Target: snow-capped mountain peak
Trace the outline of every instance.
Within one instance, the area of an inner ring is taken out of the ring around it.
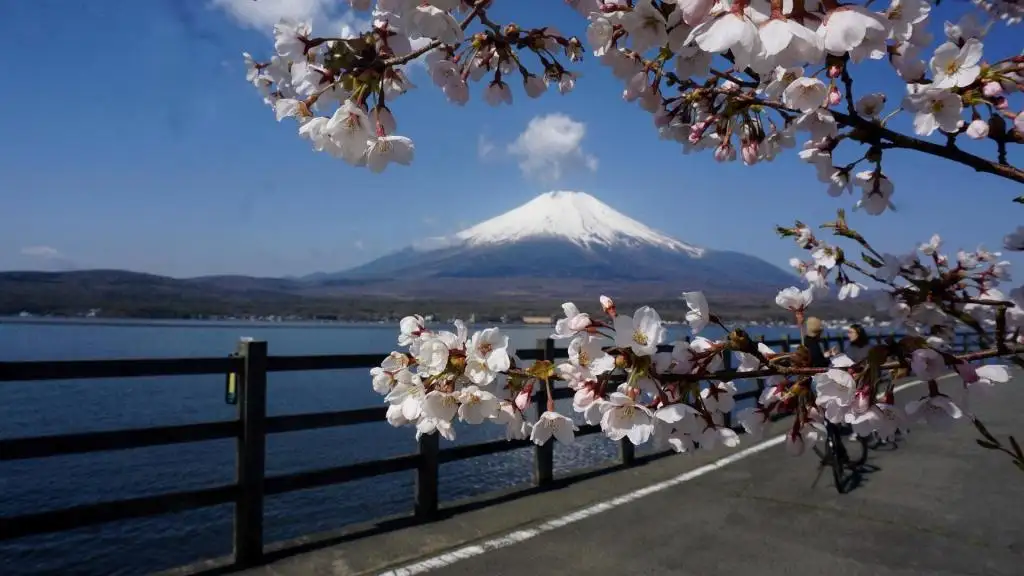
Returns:
[[[421,250],[453,245],[480,246],[512,243],[524,240],[542,238],[565,239],[581,247],[602,246],[652,246],[697,257],[704,256],[705,249],[681,242],[649,227],[617,211],[587,193],[570,191],[552,191],[543,194],[512,210],[443,239],[433,239],[420,245]]]

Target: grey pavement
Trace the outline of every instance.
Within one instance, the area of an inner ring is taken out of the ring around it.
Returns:
[[[799,458],[786,455],[782,446],[775,446],[707,474],[506,547],[494,549],[430,571],[437,576],[565,575],[571,572],[602,576],[750,574],[764,575],[950,575],[1019,576],[1024,574],[1024,477],[1007,455],[981,448],[975,442],[976,430],[966,421],[950,432],[938,433],[918,425],[895,450],[872,450],[860,484],[847,494],[837,494],[827,471],[814,486],[818,462],[811,452]],[[728,454],[724,451],[695,457],[675,456],[547,492],[461,514],[442,521],[352,541],[284,559],[250,572],[251,576],[376,574],[424,560],[468,544],[485,542],[678,475]],[[1024,437],[1024,375],[1017,371],[1017,379],[995,390],[992,396],[972,407],[994,435]],[[918,386],[901,393],[901,402],[921,394],[925,388]],[[788,422],[782,420],[771,432],[781,432]]]

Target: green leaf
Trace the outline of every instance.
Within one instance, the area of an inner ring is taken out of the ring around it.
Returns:
[[[999,444],[980,439],[976,439],[977,444],[984,448],[994,450],[999,449]]]
[[[1021,447],[1013,436],[1009,436],[1009,441],[1015,453],[1019,459],[1024,460],[1024,451],[1022,451]]]
[[[984,437],[998,445],[998,442],[995,438],[987,429],[979,419],[974,418],[972,421],[977,429]]]
[[[1014,461],[1014,463],[1017,467],[1023,471],[1024,471],[1024,462]]]
[[[877,260],[873,258],[862,252],[861,254],[862,260],[874,268],[882,268],[883,264]]]
[[[1013,202],[1021,204],[1024,204],[1024,195],[1023,195],[1014,199]]]

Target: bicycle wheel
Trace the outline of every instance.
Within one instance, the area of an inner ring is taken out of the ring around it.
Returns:
[[[868,445],[871,439],[858,435],[853,436],[844,436],[842,440],[847,458],[846,465],[852,469],[860,467],[866,462],[868,454]]]
[[[835,487],[838,493],[843,494],[845,491],[845,484],[843,481],[843,475],[845,466],[847,459],[841,439],[835,432],[830,431],[827,436],[826,441],[826,454],[830,456],[828,464],[831,466]]]

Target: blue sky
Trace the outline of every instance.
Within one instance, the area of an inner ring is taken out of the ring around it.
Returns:
[[[449,233],[510,209],[549,189],[585,190],[624,213],[680,239],[713,248],[740,250],[783,266],[796,249],[773,235],[773,224],[824,222],[856,198],[832,199],[791,151],[769,165],[716,164],[708,152],[683,156],[678,145],[658,139],[649,114],[621,100],[621,84],[591,57],[574,69],[583,73],[574,94],[530,100],[517,88],[515,106],[494,109],[481,102],[479,89],[464,109],[447,103],[420,68],[411,76],[419,88],[393,105],[401,133],[417,141],[416,159],[412,167],[392,167],[379,176],[311,151],[289,122],[278,124],[244,77],[242,50],[264,58],[272,51],[268,23],[283,3],[318,12],[318,21],[353,22],[326,0],[264,0],[259,12],[250,0],[106,0],[99,2],[36,0],[6,3],[0,26],[0,52],[6,54],[0,130],[8,140],[0,159],[0,269],[44,269],[62,266],[123,268],[179,276],[231,273],[277,275],[343,270],[426,237]],[[1024,221],[1024,207],[1009,202],[1022,186],[915,153],[889,155],[884,163],[896,186],[897,212],[874,217],[853,213],[849,222],[886,251],[904,251],[939,231],[951,247],[1000,247],[1002,237]],[[561,113],[586,126],[580,152],[597,162],[566,164],[556,181],[549,170],[525,175],[507,148],[535,117]],[[520,5],[514,19],[523,26],[549,24],[583,37],[586,22],[556,0],[503,0],[492,13],[500,22],[510,19],[501,6]],[[986,52],[997,57],[1020,51],[1016,31],[999,25],[986,43]],[[895,88],[890,103],[901,95],[889,68],[858,79],[858,88]],[[931,26],[941,39],[941,22],[959,16],[957,7],[939,10]],[[1020,166],[1023,154],[1017,149],[1010,159]],[[480,158],[482,140],[492,151]]]

